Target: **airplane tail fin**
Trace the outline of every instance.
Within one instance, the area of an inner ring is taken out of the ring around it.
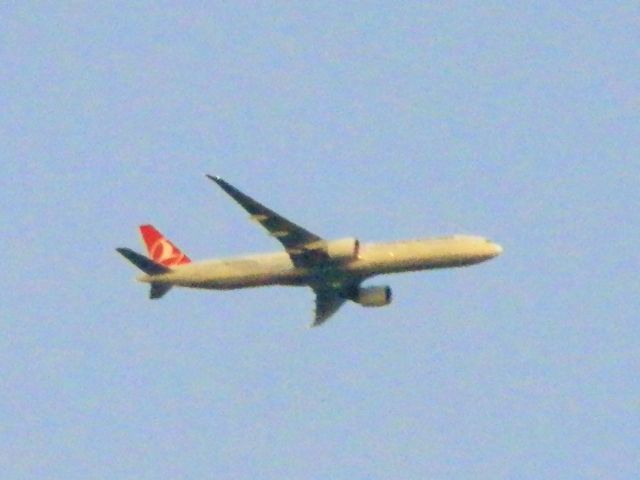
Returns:
[[[117,248],[116,250],[128,260],[146,274],[150,276],[162,274],[171,271],[171,268],[181,265],[191,263],[190,259],[170,241],[163,236],[157,229],[151,225],[140,225],[140,232],[150,258],[135,252],[127,248]],[[171,283],[157,282],[150,281],[151,287],[149,297],[152,299],[162,298],[172,287]]]
[[[152,276],[162,274],[170,271],[171,269],[150,259],[127,248],[117,248],[116,250],[133,264],[145,273]],[[149,297],[152,299],[158,299],[165,295],[172,287],[172,285],[167,283],[151,282],[151,287]]]
[[[156,229],[151,225],[141,225],[139,228],[144,243],[146,247],[150,258],[156,263],[166,267],[171,267],[191,263],[190,259],[170,241]]]

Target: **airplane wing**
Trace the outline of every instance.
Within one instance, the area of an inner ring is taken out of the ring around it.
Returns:
[[[320,237],[308,231],[276,213],[240,191],[218,176],[205,175],[218,185],[247,211],[253,220],[259,223],[269,231],[270,235],[276,238],[285,248],[295,266],[300,267],[308,267],[328,259],[326,252],[323,250],[324,240]]]
[[[218,176],[205,175],[218,185],[247,211],[253,220],[259,223],[284,246],[293,263],[297,267],[312,267],[329,260],[325,247],[325,240],[290,221],[240,191]],[[348,296],[343,293],[358,285],[362,279],[346,279],[336,282],[318,278],[316,282],[311,286],[316,296],[315,318],[311,326],[319,326],[329,319],[346,301]]]
[[[311,287],[316,295],[315,304],[316,302],[315,317],[312,326],[319,326],[325,322],[353,295],[353,291],[358,288],[363,279],[361,278],[354,278],[348,279],[347,278],[337,281],[330,281],[318,279]]]
[[[313,288],[316,295],[316,300],[315,317],[311,326],[313,327],[321,325],[341,307],[346,300],[344,297],[340,295],[338,290],[331,288]]]

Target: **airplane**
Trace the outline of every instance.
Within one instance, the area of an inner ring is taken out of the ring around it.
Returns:
[[[145,256],[125,247],[115,249],[145,274],[136,279],[150,284],[150,299],[160,299],[174,286],[204,289],[223,290],[265,286],[308,286],[315,292],[315,316],[311,326],[322,325],[348,300],[366,307],[380,307],[388,305],[393,298],[390,286],[361,286],[364,281],[374,275],[465,266],[486,261],[500,255],[503,250],[500,245],[480,236],[461,235],[390,242],[361,244],[359,240],[351,237],[334,240],[327,240],[299,226],[258,202],[217,176],[205,175],[249,213],[251,219],[257,222],[283,245],[285,252],[270,253],[193,262],[183,252],[151,225],[140,225],[140,232],[149,256]]]

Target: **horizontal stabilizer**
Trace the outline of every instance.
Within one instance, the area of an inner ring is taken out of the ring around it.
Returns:
[[[149,275],[156,275],[166,273],[171,269],[158,263],[157,263],[150,259],[127,248],[117,248],[116,250],[133,264],[145,273]]]
[[[150,299],[158,299],[165,295],[172,287],[172,284],[153,282],[151,285],[149,296]]]

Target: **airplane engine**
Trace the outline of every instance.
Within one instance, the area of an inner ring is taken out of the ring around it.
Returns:
[[[361,305],[367,307],[381,307],[390,304],[392,299],[392,289],[388,286],[373,286],[369,287],[362,287],[358,288],[353,299],[352,300]]]
[[[326,249],[328,256],[335,261],[342,262],[354,259],[358,257],[360,244],[358,240],[354,238],[343,238],[345,239],[334,240],[326,243]]]

